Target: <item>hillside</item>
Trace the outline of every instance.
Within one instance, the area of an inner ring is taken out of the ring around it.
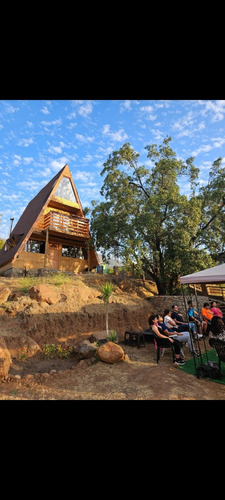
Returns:
[[[0,306],[0,336],[4,341],[10,353],[12,360],[8,376],[0,381],[0,399],[68,399],[79,400],[126,399],[130,400],[151,399],[225,399],[225,386],[206,380],[200,380],[181,371],[172,364],[171,353],[166,350],[164,357],[156,365],[156,352],[153,343],[140,348],[123,345],[124,330],[129,329],[143,329],[147,327],[149,314],[156,311],[156,304],[164,305],[173,301],[172,297],[154,297],[154,289],[148,284],[144,287],[142,282],[129,279],[118,280],[115,286],[114,296],[109,308],[109,330],[116,330],[119,335],[119,342],[126,355],[124,361],[112,365],[99,361],[93,363],[92,359],[78,359],[75,354],[65,359],[56,359],[44,360],[40,353],[44,343],[52,343],[75,347],[80,342],[91,337],[94,332],[101,332],[105,330],[105,307],[102,301],[99,286],[109,279],[106,275],[79,275],[67,281],[47,284],[47,293],[45,300],[39,301],[29,292],[32,284],[27,281],[11,278],[0,278],[0,296],[8,289],[9,296]],[[27,346],[27,358],[23,359],[21,355],[23,347]],[[186,347],[185,356],[187,360],[191,356]]]

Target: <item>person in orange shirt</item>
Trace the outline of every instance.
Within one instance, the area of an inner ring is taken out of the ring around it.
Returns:
[[[209,326],[211,324],[211,320],[214,315],[214,314],[210,309],[209,303],[205,302],[207,303],[204,303],[204,307],[202,308],[201,313],[204,321],[205,320]]]

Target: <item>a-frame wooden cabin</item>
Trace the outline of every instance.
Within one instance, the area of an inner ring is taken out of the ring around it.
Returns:
[[[95,268],[99,263],[95,250],[90,243],[89,220],[85,218],[81,204],[69,167],[65,165],[59,172],[29,203],[0,251],[0,274],[6,276],[16,275],[44,268],[79,273]]]

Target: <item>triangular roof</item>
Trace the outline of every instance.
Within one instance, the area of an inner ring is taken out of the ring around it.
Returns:
[[[225,264],[222,264],[194,273],[185,276],[181,276],[180,279],[181,284],[190,283],[196,284],[199,283],[225,283]]]
[[[44,210],[58,186],[64,174],[69,177],[82,215],[83,217],[83,212],[79,197],[72,179],[71,173],[67,164],[49,181],[49,183],[30,201],[11,233],[11,239],[14,235],[16,244],[5,252],[4,245],[0,252],[0,266],[1,266],[11,261],[15,258],[21,247],[33,232],[33,227],[37,220],[42,214]]]

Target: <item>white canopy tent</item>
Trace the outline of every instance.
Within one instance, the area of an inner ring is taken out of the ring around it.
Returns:
[[[190,284],[194,284],[194,290],[197,307],[199,309],[197,297],[197,293],[195,285],[204,283],[211,284],[225,284],[225,264],[221,264],[195,273],[189,274],[185,276],[181,276],[180,279],[181,285]],[[205,339],[203,334],[203,339],[206,359],[206,363],[203,363],[203,360],[200,345],[198,339],[198,348],[200,356],[199,358],[195,359],[195,356],[193,356],[194,364],[197,377],[204,376],[208,376],[213,378],[212,371],[212,364],[208,359],[207,349]],[[183,297],[185,308],[187,314],[187,309],[183,286],[182,289]],[[207,375],[201,375],[201,370],[204,368],[206,374]]]
[[[180,279],[181,284],[186,284],[190,283],[194,284],[201,283],[225,283],[225,264],[221,264],[214,267],[204,270],[191,274],[185,276],[181,276]]]

